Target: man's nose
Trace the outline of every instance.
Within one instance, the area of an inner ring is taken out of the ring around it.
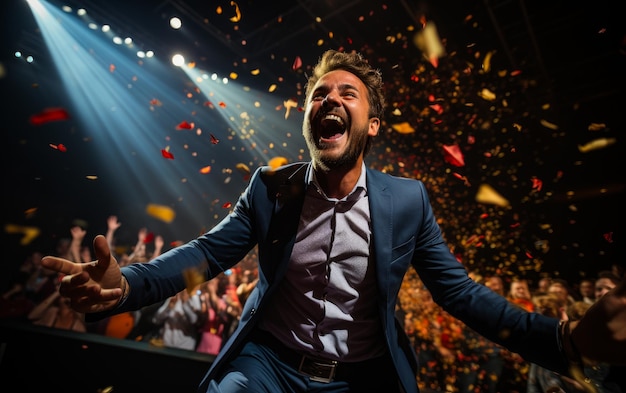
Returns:
[[[337,106],[338,105],[338,101],[335,95],[331,94],[327,94],[323,100],[322,101],[322,105],[325,109],[326,108],[333,106]]]

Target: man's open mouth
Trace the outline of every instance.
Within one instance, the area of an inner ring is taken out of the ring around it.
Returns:
[[[344,120],[340,117],[336,115],[332,114],[325,114],[321,119],[319,123],[320,127],[319,131],[320,141],[330,141],[338,139],[345,133],[346,129]]]

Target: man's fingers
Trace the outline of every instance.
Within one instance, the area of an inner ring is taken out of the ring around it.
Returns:
[[[47,256],[42,258],[41,262],[44,267],[62,274],[69,275],[75,274],[80,272],[83,270],[80,264],[75,263],[62,258],[51,256]]]
[[[93,243],[94,251],[97,261],[98,259],[98,264],[100,268],[104,268],[108,267],[111,259],[111,255],[108,243],[106,239],[103,235],[97,235],[94,239]]]

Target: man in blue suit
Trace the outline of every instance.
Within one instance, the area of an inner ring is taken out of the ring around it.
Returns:
[[[416,373],[418,361],[401,324],[394,316],[399,290],[407,269],[413,265],[438,305],[479,333],[531,361],[561,373],[569,373],[571,364],[579,364],[582,356],[615,363],[626,362],[626,289],[624,284],[606,297],[575,327],[563,321],[523,311],[489,289],[470,279],[464,266],[451,254],[434,216],[423,182],[391,176],[366,167],[363,159],[379,129],[384,111],[383,81],[380,72],[370,67],[361,54],[325,51],[307,83],[303,134],[311,155],[311,162],[289,164],[277,169],[259,167],[231,213],[213,229],[186,244],[166,252],[150,262],[119,267],[102,235],[94,238],[96,261],[81,265],[56,257],[44,257],[43,266],[65,274],[60,287],[61,294],[71,298],[72,307],[94,320],[157,302],[185,289],[188,273],[200,269],[203,280],[211,279],[238,263],[254,246],[258,245],[259,281],[247,300],[238,326],[200,383],[198,392],[359,392],[364,391],[417,392]]]

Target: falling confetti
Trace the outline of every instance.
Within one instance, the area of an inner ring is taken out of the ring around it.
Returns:
[[[590,151],[601,149],[605,148],[612,145],[617,141],[616,138],[599,138],[594,140],[583,145],[578,145],[578,150],[582,153],[586,153]]]
[[[493,204],[501,207],[505,207],[509,206],[509,201],[492,188],[489,184],[482,184],[479,189],[475,197],[475,200],[480,203]]]
[[[172,160],[174,159],[174,155],[173,154],[169,152],[169,146],[164,149],[161,150],[161,153],[164,158]]]
[[[403,122],[401,123],[397,123],[392,125],[393,130],[401,134],[407,134],[414,133],[415,129],[407,122]]]
[[[68,120],[70,117],[69,113],[63,108],[49,108],[43,110],[43,111],[33,115],[29,119],[31,124],[37,126],[47,123],[51,122],[56,121]]]
[[[11,224],[5,224],[5,232],[9,234],[21,234],[24,236],[20,240],[20,245],[25,246],[31,243],[34,239],[38,237],[40,233],[40,229],[36,227]]]
[[[270,159],[268,163],[268,164],[271,168],[275,169],[288,163],[288,162],[287,158],[283,157],[275,157],[271,159]]]
[[[443,147],[444,153],[444,157],[445,161],[457,167],[461,167],[465,166],[464,157],[458,145],[444,145]]]
[[[182,129],[190,130],[194,128],[195,126],[195,124],[194,123],[190,123],[186,121],[183,121],[177,125],[176,128],[178,130],[184,130]]]
[[[146,207],[146,213],[151,216],[160,220],[167,223],[171,223],[174,219],[176,215],[174,210],[167,206],[156,204],[148,204]]]

